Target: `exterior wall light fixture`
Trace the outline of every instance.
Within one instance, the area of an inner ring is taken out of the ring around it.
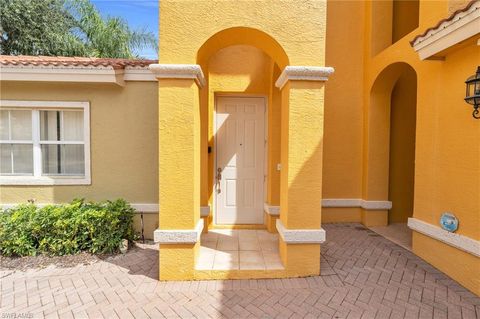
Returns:
[[[480,65],[477,68],[476,74],[471,76],[465,81],[466,85],[466,94],[465,101],[473,106],[474,109],[472,115],[476,119],[480,119],[480,109],[479,111],[480,103]]]

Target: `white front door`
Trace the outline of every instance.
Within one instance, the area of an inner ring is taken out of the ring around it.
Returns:
[[[264,158],[265,136],[264,128],[265,112],[265,99],[249,97],[218,97],[216,107],[216,167],[215,171],[216,185],[215,189],[216,199],[216,224],[263,224],[264,180]]]

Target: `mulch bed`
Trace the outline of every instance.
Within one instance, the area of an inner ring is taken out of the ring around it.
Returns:
[[[82,264],[87,265],[96,262],[100,260],[99,256],[94,255],[87,253],[81,253],[76,255],[56,256],[48,256],[42,255],[36,256],[14,257],[10,257],[0,256],[0,269],[12,269],[21,271],[36,268],[45,268],[51,265],[54,265],[61,268],[73,267],[77,265]]]
[[[45,268],[52,265],[61,268],[66,268],[73,267],[77,265],[87,265],[104,260],[109,260],[126,255],[121,253],[115,254],[106,254],[96,255],[84,252],[75,255],[53,256],[40,255],[36,256],[14,257],[7,257],[0,255],[0,270],[11,270],[24,271],[31,269]],[[136,251],[139,248],[135,245],[129,249],[126,254]]]

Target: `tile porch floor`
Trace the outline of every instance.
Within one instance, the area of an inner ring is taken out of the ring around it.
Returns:
[[[200,254],[196,266],[197,270],[268,270],[283,269],[278,250],[278,234],[273,234],[269,233],[265,230],[244,230],[216,229],[202,235],[201,240]]]

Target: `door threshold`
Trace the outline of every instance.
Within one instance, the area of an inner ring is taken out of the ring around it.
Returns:
[[[212,223],[209,228],[209,230],[222,229],[267,229],[266,225],[264,224],[214,224]]]

